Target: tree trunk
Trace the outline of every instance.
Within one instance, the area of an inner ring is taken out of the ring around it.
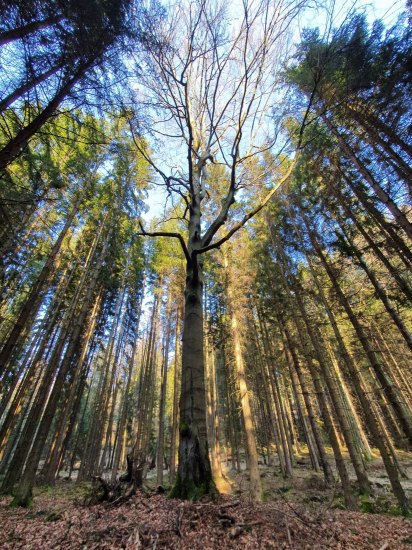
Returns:
[[[32,490],[38,465],[41,457],[41,454],[49,432],[52,420],[54,416],[65,380],[73,359],[79,346],[82,331],[87,313],[90,307],[100,271],[105,259],[110,237],[111,231],[109,230],[98,259],[93,269],[92,273],[87,274],[89,278],[85,295],[83,296],[81,308],[77,315],[74,327],[57,375],[51,394],[46,406],[42,417],[22,476],[15,492],[14,503],[21,506],[26,506],[30,503],[32,496]],[[55,361],[51,361],[52,366]]]
[[[182,342],[182,374],[180,403],[179,454],[179,462],[176,480],[171,492],[171,497],[195,500],[208,493],[214,493],[216,489],[213,481],[207,442],[205,381],[203,338],[203,307],[202,302],[203,286],[201,266],[198,258],[195,254],[192,258],[192,265],[187,266],[186,278],[184,320]],[[200,233],[200,216],[199,224],[198,236]]]
[[[164,426],[165,418],[166,396],[167,380],[169,361],[170,333],[171,333],[171,289],[169,289],[169,295],[166,314],[166,320],[165,333],[161,371],[161,381],[159,406],[158,429],[158,437],[156,455],[157,479],[157,484],[161,486],[163,485],[164,455]]]
[[[322,118],[330,131],[336,138],[342,150],[349,160],[354,164],[373,190],[378,198],[388,209],[400,227],[404,230],[408,237],[412,240],[412,226],[405,215],[375,179],[363,163],[356,155],[350,146],[331,122],[324,114]]]
[[[302,370],[294,345],[290,332],[285,323],[283,323],[279,318],[279,327],[284,336],[284,342],[288,347],[292,357],[294,367],[299,380],[309,419],[316,445],[318,450],[320,462],[324,473],[326,483],[330,484],[333,483],[333,473],[329,464],[326,453],[321,434],[316,421],[313,408],[304,378]]]
[[[21,152],[27,145],[30,140],[53,115],[56,110],[72,89],[81,79],[87,71],[94,64],[94,59],[81,64],[75,72],[61,87],[50,101],[38,115],[26,126],[19,131],[0,151],[0,172],[3,172],[6,167],[19,156]]]
[[[133,338],[132,351],[129,362],[128,369],[126,386],[124,392],[118,429],[119,438],[116,447],[113,460],[111,479],[113,483],[116,478],[120,463],[121,454],[123,445],[123,435],[125,428],[129,404],[129,394],[132,377],[135,366],[135,361],[139,330],[142,307],[143,295],[143,286],[142,293],[139,303],[135,329]]]
[[[62,63],[58,63],[49,69],[31,79],[26,81],[5,97],[0,101],[0,113],[4,112],[14,102],[21,97],[27,92],[36,86],[37,86],[46,80],[64,66]]]
[[[372,369],[376,376],[397,416],[398,420],[406,439],[411,446],[412,444],[412,417],[411,412],[402,400],[398,390],[378,359],[376,354],[370,344],[369,339],[364,329],[352,309],[337,280],[331,267],[327,261],[321,248],[315,237],[313,230],[308,225],[306,218],[303,219],[308,230],[311,241],[330,279],[337,296],[349,319],[354,329],[368,359]]]
[[[409,331],[404,322],[390,301],[385,291],[378,280],[375,274],[367,264],[362,254],[353,242],[350,241],[345,229],[341,226],[343,232],[345,236],[346,243],[346,247],[352,254],[356,262],[361,267],[368,277],[377,295],[381,301],[390,317],[391,317],[405,341],[411,352],[412,350],[412,335]]]
[[[319,461],[316,446],[308,419],[304,412],[304,403],[302,403],[302,393],[299,389],[299,383],[289,350],[286,341],[284,341],[284,353],[290,376],[293,392],[298,413],[302,426],[303,433],[307,444],[312,466],[315,471],[319,471]]]
[[[171,441],[169,466],[169,480],[170,484],[173,484],[175,480],[176,470],[176,455],[177,443],[178,427],[179,409],[178,411],[179,403],[178,396],[180,355],[180,340],[181,336],[180,331],[181,307],[179,304],[176,310],[175,352],[174,367],[173,398],[172,418]]]
[[[237,379],[239,388],[242,415],[244,426],[250,478],[250,495],[253,500],[261,501],[263,497],[258,462],[258,458],[255,433],[248,387],[245,368],[238,315],[236,304],[233,294],[233,286],[232,275],[229,269],[229,261],[227,255],[224,255],[224,264],[227,280],[227,296],[228,308],[231,319],[231,333],[233,341]]]
[[[24,334],[30,322],[40,306],[42,294],[47,283],[50,277],[63,242],[72,224],[84,196],[85,191],[83,191],[74,204],[66,220],[65,224],[56,241],[43,267],[27,297],[19,313],[19,315],[8,338],[3,347],[0,354],[0,377],[4,375],[7,366],[12,357],[17,344],[22,334]]]
[[[0,46],[4,45],[15,40],[22,39],[35,32],[44,29],[61,21],[63,18],[62,16],[58,16],[52,15],[41,20],[33,21],[24,25],[0,33]]]

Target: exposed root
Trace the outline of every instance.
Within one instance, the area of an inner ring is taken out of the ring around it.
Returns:
[[[122,504],[128,500],[136,493],[137,489],[141,488],[143,483],[143,470],[144,464],[141,460],[135,465],[133,460],[128,454],[127,459],[127,472],[113,482],[107,480],[100,476],[93,476],[94,485],[91,496],[86,504],[90,506],[103,502],[107,502],[114,506]]]

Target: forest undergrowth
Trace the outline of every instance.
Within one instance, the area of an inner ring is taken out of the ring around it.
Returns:
[[[304,455],[299,458],[293,478],[285,478],[277,473],[276,466],[259,465],[264,494],[264,503],[252,502],[249,497],[249,477],[246,469],[238,473],[228,469],[225,474],[231,486],[231,494],[222,494],[215,500],[206,499],[196,503],[167,498],[162,488],[156,487],[155,476],[149,472],[144,488],[128,500],[117,505],[105,503],[90,505],[90,495],[94,493],[91,484],[59,479],[54,487],[46,486],[36,487],[33,505],[26,509],[10,507],[11,497],[3,497],[0,501],[0,547],[5,550],[18,549],[36,550],[79,549],[149,549],[220,550],[236,548],[249,549],[357,549],[395,550],[412,548],[412,520],[397,515],[396,503],[393,497],[380,459],[374,459],[369,465],[374,496],[358,495],[361,512],[348,511],[344,507],[340,486],[326,486],[321,475],[310,469],[309,457]],[[409,478],[403,484],[408,496],[412,496],[412,477],[411,457],[409,453],[401,453],[399,459]],[[333,458],[329,449],[328,458]]]

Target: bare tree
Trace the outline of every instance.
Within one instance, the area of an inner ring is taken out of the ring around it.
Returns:
[[[219,247],[265,206],[277,189],[290,175],[296,160],[285,154],[274,158],[267,170],[253,170],[260,158],[274,146],[273,131],[270,127],[271,113],[278,94],[279,70],[286,54],[290,28],[304,3],[284,0],[244,0],[236,9],[236,17],[231,18],[225,2],[196,0],[191,2],[181,2],[172,8],[170,17],[158,31],[160,47],[149,46],[143,85],[137,91],[141,104],[148,107],[152,117],[153,134],[160,138],[161,145],[147,158],[172,198],[176,196],[186,209],[182,219],[183,233],[163,231],[147,232],[141,225],[141,235],[179,238],[186,260],[185,306],[182,351],[182,379],[180,405],[180,436],[178,472],[172,495],[183,498],[195,498],[215,490],[207,450],[203,346],[202,275],[202,253]],[[250,209],[230,223],[230,210],[237,196],[244,196],[252,186],[257,196]],[[224,182],[214,181],[210,164],[223,166]],[[202,212],[207,211],[209,222],[206,228],[202,222]]]

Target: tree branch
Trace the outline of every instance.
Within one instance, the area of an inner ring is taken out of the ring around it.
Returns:
[[[166,237],[177,238],[180,243],[187,262],[191,264],[192,261],[190,255],[183,237],[181,234],[172,232],[147,232],[143,227],[139,220],[139,225],[142,232],[137,234],[142,236],[159,237]]]
[[[195,252],[199,254],[218,247],[225,242],[236,232],[250,219],[256,215],[267,203],[272,197],[277,190],[290,176],[297,162],[302,145],[303,137],[310,111],[314,102],[317,89],[319,82],[318,78],[315,83],[306,108],[302,122],[300,126],[295,156],[287,173],[275,186],[264,199],[260,205],[245,215],[243,219],[231,229],[227,235],[215,243],[209,244],[220,227],[226,222],[229,212],[231,206],[234,202],[235,198],[235,180],[236,176],[235,171],[237,163],[235,157],[232,166],[230,187],[226,196],[222,202],[221,210],[216,218],[209,227],[202,240],[203,246]]]
[[[228,240],[252,218],[265,207],[275,193],[285,182],[291,175],[298,159],[299,153],[299,149],[296,153],[291,165],[286,173],[276,185],[270,191],[259,205],[253,209],[248,213],[223,237],[214,243],[196,250],[192,253],[198,255],[210,250],[218,248]]]

